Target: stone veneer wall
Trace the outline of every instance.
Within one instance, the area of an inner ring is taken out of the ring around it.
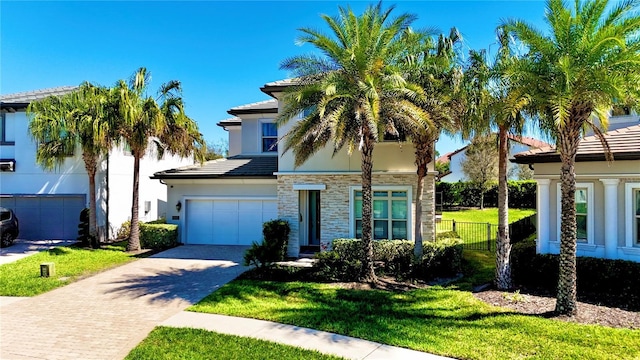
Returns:
[[[321,234],[321,250],[329,249],[334,238],[348,238],[350,233],[349,214],[349,186],[361,186],[361,176],[357,174],[311,175],[278,175],[277,191],[278,195],[278,213],[280,218],[289,221],[291,230],[288,246],[288,256],[298,257],[300,247],[299,242],[299,191],[293,189],[293,184],[324,184],[327,189],[320,192]],[[435,211],[434,193],[435,189],[435,179],[433,175],[428,175],[425,179],[422,207],[423,241],[433,241],[435,237],[435,225],[434,221]],[[417,175],[411,174],[374,174],[372,180],[372,186],[386,186],[393,185],[412,186],[412,222],[415,221],[415,207]],[[414,228],[413,222],[408,230],[413,234]]]

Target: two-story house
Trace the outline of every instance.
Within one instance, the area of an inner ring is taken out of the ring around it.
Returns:
[[[37,145],[30,136],[28,130],[29,120],[25,112],[31,102],[53,95],[60,96],[72,92],[76,87],[67,86],[0,96],[0,206],[13,209],[20,222],[20,239],[75,239],[77,235],[80,211],[89,205],[89,183],[79,148],[56,171],[45,171],[36,162]],[[96,177],[97,193],[97,219],[101,235],[105,234],[107,225],[112,238],[122,223],[131,217],[133,156],[122,146],[113,148],[105,158],[100,161]],[[151,149],[141,162],[140,181],[140,220],[149,221],[166,216],[166,193],[164,185],[149,179],[150,175],[162,169],[193,163],[192,159],[183,159],[166,155],[159,162]]]
[[[577,255],[629,260],[640,262],[640,116],[628,112],[611,117],[608,130],[605,134],[614,161],[610,162],[606,161],[605,152],[599,139],[593,135],[587,136],[581,141],[575,158],[576,188],[575,200],[577,229]],[[561,203],[560,156],[553,145],[516,154],[512,162],[529,165],[534,168],[534,178],[537,182],[537,253],[559,253],[560,247]]]
[[[292,83],[286,80],[266,84],[260,89],[274,99],[232,108],[227,112],[235,117],[218,123],[229,132],[230,157],[208,162],[202,166],[196,165],[159,172],[153,177],[167,183],[168,221],[179,224],[181,241],[188,244],[220,244],[245,245],[261,240],[262,222],[278,217],[287,220],[291,226],[288,252],[289,256],[298,256],[301,250],[316,250],[329,248],[333,239],[359,237],[361,232],[362,197],[361,188],[360,154],[356,152],[350,156],[345,149],[334,156],[330,146],[317,152],[301,166],[295,167],[292,152],[283,153],[277,142],[284,137],[296,120],[292,119],[284,126],[276,127],[274,121],[283,105],[280,99],[283,92]],[[433,195],[435,171],[431,163],[425,184],[421,219],[415,219],[415,204],[417,179],[413,145],[409,142],[388,141],[377,144],[373,155],[373,232],[376,239],[413,239],[414,221],[423,221],[423,238],[428,241],[434,237],[434,206]]]

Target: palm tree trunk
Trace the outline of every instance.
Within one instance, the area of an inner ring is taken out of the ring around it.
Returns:
[[[512,288],[511,279],[510,254],[511,250],[508,223],[508,197],[507,174],[508,141],[506,128],[500,125],[499,132],[498,185],[498,232],[496,248],[496,264],[495,281],[496,285],[499,290],[506,290]]]
[[[362,188],[363,205],[362,214],[362,243],[365,256],[363,260],[363,267],[362,282],[375,283],[377,279],[374,271],[373,254],[372,214],[372,174],[373,162],[372,155],[374,146],[374,142],[370,135],[367,131],[363,136],[364,142],[361,152]]]
[[[573,132],[567,131],[560,134],[559,140],[561,148],[560,155],[562,163],[561,168],[561,216],[559,268],[559,276],[556,309],[557,313],[571,316],[577,314],[577,291],[576,252],[576,236],[577,226],[576,221],[575,198],[576,185],[575,182],[575,158],[580,138],[578,127]]]
[[[82,155],[87,173],[89,178],[89,233],[90,237],[89,244],[82,244],[96,248],[98,247],[97,240],[97,221],[96,198],[96,188],[95,177],[97,170],[97,157],[91,154],[87,151],[83,151],[83,155]]]
[[[416,210],[414,229],[414,236],[415,240],[414,249],[414,256],[416,261],[421,261],[423,254],[423,240],[422,236],[423,232],[422,213],[422,207],[424,183],[428,170],[428,164],[432,161],[433,155],[433,146],[434,140],[427,136],[417,138],[414,142],[417,171],[417,190],[415,206]]]
[[[132,205],[132,211],[130,229],[130,235],[127,247],[127,251],[138,251],[141,249],[139,235],[139,188],[139,179],[140,161],[140,157],[138,153],[132,151],[134,158],[133,186]]]

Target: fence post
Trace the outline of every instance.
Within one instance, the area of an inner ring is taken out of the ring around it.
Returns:
[[[452,231],[455,232],[456,232],[456,222],[454,218],[452,221]]]
[[[487,223],[487,250],[490,251],[491,251],[491,224],[489,223]]]

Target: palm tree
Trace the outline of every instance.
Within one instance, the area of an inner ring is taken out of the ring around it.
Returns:
[[[434,145],[442,131],[451,134],[455,133],[460,127],[459,119],[462,108],[458,91],[462,75],[455,47],[462,39],[457,29],[452,28],[448,37],[440,35],[435,42],[429,32],[414,32],[409,29],[403,35],[403,45],[405,49],[399,61],[400,65],[408,80],[420,85],[424,90],[424,97],[415,103],[422,108],[426,117],[422,123],[408,128],[413,130],[408,133],[414,146],[417,172],[416,219],[414,229],[414,256],[419,261],[423,255],[423,234],[422,211],[423,191],[426,177],[428,173],[428,164],[432,162],[434,157]]]
[[[576,189],[574,164],[577,150],[585,128],[590,126],[605,145],[600,127],[606,129],[608,112],[616,102],[634,102],[640,99],[640,19],[637,0],[626,0],[612,4],[605,0],[576,1],[572,7],[560,0],[548,0],[545,18],[550,33],[544,33],[521,21],[511,20],[505,23],[506,29],[518,39],[529,50],[526,59],[513,72],[514,80],[531,93],[531,100],[542,120],[541,127],[547,129],[555,140],[561,161],[561,224],[560,269],[556,309],[558,313],[572,315],[577,314],[576,293],[576,215],[574,199]],[[595,114],[599,118],[600,126],[594,123],[590,117]]]
[[[383,10],[379,4],[367,8],[362,15],[356,16],[350,8],[339,8],[339,17],[322,16],[332,31],[333,38],[315,30],[304,28],[299,41],[315,46],[324,56],[311,55],[294,57],[284,61],[281,68],[292,71],[297,77],[296,85],[284,94],[284,107],[276,122],[280,126],[307,108],[310,114],[295,124],[286,136],[283,151],[293,150],[297,167],[331,141],[335,154],[346,146],[349,153],[358,148],[361,154],[362,190],[363,203],[362,216],[362,241],[365,253],[363,281],[376,282],[373,265],[372,234],[372,187],[373,152],[376,143],[385,134],[400,135],[396,126],[402,118],[404,123],[419,123],[424,117],[423,111],[409,100],[420,95],[421,91],[419,86],[407,82],[392,64],[402,49],[399,41],[403,32],[414,21],[414,16],[403,14],[393,19],[389,17],[393,7]]]
[[[128,83],[121,79],[112,90],[112,99],[118,110],[117,116],[112,119],[113,127],[117,129],[122,139],[129,147],[134,160],[132,206],[130,236],[127,247],[128,252],[140,250],[139,227],[139,180],[140,160],[145,156],[150,145],[154,145],[157,158],[161,159],[165,152],[183,157],[194,155],[198,161],[202,161],[206,147],[204,139],[198,130],[197,124],[185,114],[183,102],[181,96],[181,84],[177,81],[171,81],[161,86],[157,98],[147,96],[146,92],[150,79],[150,75],[143,66],[133,75]]]
[[[503,290],[511,288],[511,270],[509,261],[511,249],[508,223],[508,173],[507,164],[509,152],[509,134],[521,136],[525,122],[524,112],[530,103],[530,97],[523,88],[512,82],[508,75],[509,69],[517,59],[511,52],[508,34],[503,28],[499,27],[497,33],[500,47],[492,65],[488,64],[485,51],[471,51],[469,65],[467,72],[467,81],[475,85],[470,88],[481,93],[472,97],[478,101],[474,107],[470,117],[472,126],[482,132],[489,132],[493,126],[498,128],[498,231],[496,253],[495,283],[498,289]]]
[[[44,169],[51,170],[63,164],[68,157],[73,154],[77,147],[81,148],[86,171],[89,179],[89,205],[90,213],[89,222],[90,244],[84,244],[98,248],[96,209],[96,189],[95,178],[99,158],[109,151],[108,141],[109,133],[106,126],[108,113],[107,98],[107,89],[84,82],[79,88],[68,94],[61,96],[50,96],[44,99],[32,102],[27,109],[27,113],[30,118],[29,129],[31,135],[38,145],[36,156],[36,160]]]

